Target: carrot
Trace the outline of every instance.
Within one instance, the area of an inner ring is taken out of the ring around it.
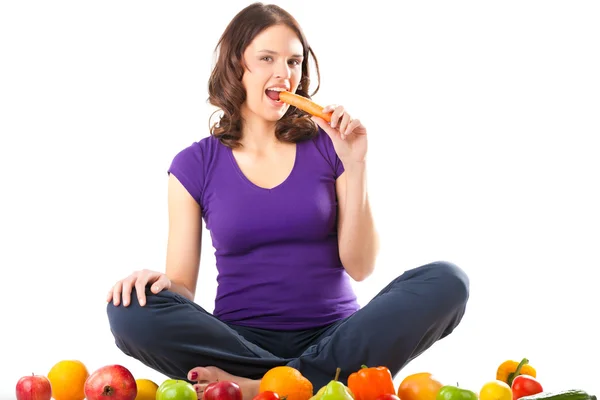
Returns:
[[[322,113],[324,108],[311,100],[305,97],[286,91],[282,91],[280,94],[279,99],[284,102],[288,104],[296,107],[310,114],[318,117],[323,119],[328,122],[332,121],[331,120],[331,113]]]

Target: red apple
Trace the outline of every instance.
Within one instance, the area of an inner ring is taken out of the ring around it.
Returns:
[[[230,381],[215,381],[206,386],[203,395],[203,400],[242,400],[242,393],[239,385],[234,382]]]
[[[134,400],[137,395],[137,385],[135,379],[130,371],[126,368],[120,365],[108,365],[95,370],[87,379],[84,388],[84,392],[87,400],[119,400]]]
[[[50,381],[44,376],[31,374],[31,376],[24,376],[19,379],[16,385],[16,396],[17,400],[51,400],[52,394]]]

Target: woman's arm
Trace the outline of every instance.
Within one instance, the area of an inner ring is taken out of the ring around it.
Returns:
[[[374,223],[368,198],[366,174],[366,161],[349,163],[344,165],[345,171],[337,179],[336,186],[338,201],[338,237],[340,257],[343,265],[350,276],[356,281],[361,281],[367,278],[373,272],[379,248],[379,239]]]
[[[202,227],[201,210],[199,205],[175,176],[170,173],[168,183],[168,204],[169,224],[166,260],[166,274],[171,282],[171,290],[193,301],[195,297],[196,286],[198,277],[201,251]]]

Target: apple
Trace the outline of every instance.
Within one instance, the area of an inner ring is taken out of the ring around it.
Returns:
[[[159,387],[159,389],[176,382],[178,381],[175,379],[165,379],[167,380],[163,381]]]
[[[33,374],[29,376],[24,376],[19,379],[16,385],[16,400],[51,400],[52,395],[51,384],[47,377]]]
[[[203,400],[242,400],[242,394],[241,389],[237,383],[230,381],[223,380],[225,381],[219,381],[213,382],[207,385],[204,391],[203,396]]]
[[[474,392],[470,390],[458,387],[458,386],[445,385],[440,388],[435,400],[478,400],[478,395]]]
[[[104,400],[109,397],[113,400],[134,400],[137,395],[137,385],[131,372],[126,368],[117,364],[101,367],[92,373],[87,379],[84,386],[84,392],[87,400]]]
[[[161,384],[157,390],[156,395],[156,400],[196,400],[198,399],[196,391],[193,386],[193,385],[186,381],[182,380],[171,379],[167,379]]]

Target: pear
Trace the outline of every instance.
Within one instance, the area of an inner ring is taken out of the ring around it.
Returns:
[[[327,385],[320,389],[314,397],[318,397],[313,400],[354,400],[354,396],[348,387],[338,380],[341,369],[337,367],[336,374],[333,380],[328,383]],[[319,397],[319,392],[321,394]]]
[[[321,398],[327,387],[328,386],[322,386],[317,393],[308,400],[321,400]]]

